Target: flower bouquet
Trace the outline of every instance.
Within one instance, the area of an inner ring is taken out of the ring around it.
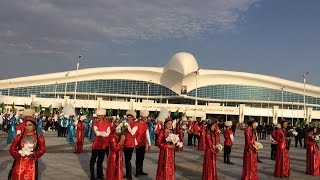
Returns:
[[[180,141],[179,136],[175,134],[171,134],[173,133],[169,134],[167,138],[166,137],[166,142],[171,143],[169,144],[174,144],[176,146],[181,147],[179,148],[183,147],[183,143],[181,142]]]
[[[33,152],[34,144],[32,143],[25,143],[23,148],[17,152],[23,157],[26,156],[29,156],[33,154]]]
[[[214,148],[217,153],[221,152],[223,148],[224,147],[220,144],[217,144]]]
[[[318,142],[320,141],[320,139],[319,135],[315,135],[313,136],[312,137],[313,141]]]
[[[182,127],[182,129],[184,132],[188,130],[187,126],[184,124]]]
[[[288,137],[294,137],[298,135],[298,132],[296,130],[292,129],[291,128],[288,132]]]
[[[124,135],[129,125],[126,121],[124,121],[120,123],[116,128],[116,133],[120,135]]]
[[[257,151],[264,148],[263,147],[263,146],[260,142],[256,141],[255,142],[253,146],[254,146],[254,147]]]

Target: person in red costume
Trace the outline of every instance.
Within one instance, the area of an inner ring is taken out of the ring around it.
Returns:
[[[137,122],[133,121],[136,119],[136,112],[132,110],[128,110],[126,113],[127,119],[129,125],[127,131],[125,135],[124,149],[125,165],[126,171],[126,175],[123,176],[123,178],[132,179],[132,168],[131,163],[132,155],[134,148],[134,147],[138,145],[138,143],[136,139],[136,133],[138,130]]]
[[[184,134],[184,132],[182,128],[182,119],[178,119],[177,121],[176,128],[176,133],[179,137],[180,142],[183,142]],[[176,151],[183,151],[183,145],[182,147],[176,146]]]
[[[155,136],[155,146],[157,141],[157,140],[160,133],[161,130],[162,132],[163,126],[162,121],[158,116],[157,121],[157,125],[156,123],[154,132]]]
[[[195,120],[191,118],[190,117],[188,124],[188,129],[187,134],[188,132],[188,146],[193,146],[192,142],[193,138],[193,128],[194,122]]]
[[[201,151],[205,151],[206,147],[206,133],[205,120],[202,120],[200,123],[200,134],[199,143],[198,150]]]
[[[164,123],[164,128],[160,133],[157,142],[157,146],[159,147],[160,151],[158,161],[158,165],[157,169],[156,180],[174,180],[175,178],[175,159],[174,155],[175,151],[175,145],[167,142],[166,139],[169,135],[169,134],[173,134],[173,121],[171,118],[167,118]]]
[[[276,140],[278,144],[277,144],[276,163],[275,162],[274,176],[277,177],[281,177],[279,178],[285,177],[289,178],[290,174],[290,162],[288,146],[287,132],[286,129],[288,125],[287,121],[286,120],[282,120],[280,124],[281,124],[281,128],[279,129],[277,129],[275,140]]]
[[[309,130],[309,131],[305,138],[306,138],[307,150],[307,160],[306,173],[310,175],[319,176],[320,174],[319,169],[320,171],[320,163],[319,148],[317,140],[315,138],[317,135],[317,128],[315,127],[311,127]]]
[[[112,132],[114,132],[110,135],[109,140],[109,148],[110,146],[109,154],[107,162],[106,179],[107,180],[122,180],[123,178],[123,156],[122,156],[125,138],[125,133],[122,134],[122,132],[116,132],[115,130],[119,123],[120,122],[115,121]]]
[[[254,145],[257,140],[257,134],[256,129],[258,125],[258,123],[257,122],[253,120],[248,122],[248,126],[244,133],[245,139],[245,147],[243,155],[243,167],[241,180],[258,180],[258,155],[257,150],[254,146]]]
[[[233,164],[230,160],[231,149],[233,144],[234,138],[234,134],[231,128],[232,126],[232,121],[226,121],[225,124],[226,128],[224,132],[224,140],[225,138],[224,145],[224,163],[229,164]]]
[[[36,119],[32,117],[35,112],[33,109],[26,109],[23,114],[24,118],[24,128],[21,133],[16,136],[15,137],[10,147],[9,151],[12,157],[14,158],[14,162],[12,168],[9,173],[9,179],[16,180],[34,180],[38,179],[38,160],[46,151],[45,140],[43,136],[38,134],[36,130]]]
[[[145,155],[146,150],[149,151],[151,147],[151,143],[149,131],[149,127],[147,123],[147,119],[149,115],[149,111],[145,110],[141,110],[140,112],[140,116],[141,116],[140,120],[136,123],[138,127],[138,131],[137,132],[136,137],[138,144],[136,147],[136,172],[135,177],[139,177],[139,175],[149,175],[143,171],[143,163]]]
[[[217,121],[215,120],[209,120],[207,124],[207,127],[205,135],[206,146],[204,156],[203,165],[202,180],[216,180],[218,179],[217,175],[216,160],[218,153],[217,146],[221,146],[222,147],[220,144],[220,132]]]
[[[91,180],[92,180],[96,179],[95,177],[94,168],[96,161],[97,163],[97,179],[101,179],[104,179],[103,175],[102,164],[103,163],[106,152],[107,151],[109,151],[108,142],[108,136],[110,135],[111,129],[111,124],[109,123],[105,120],[106,110],[104,109],[98,109],[96,112],[97,116],[97,120],[98,121],[94,122],[93,128],[95,135],[95,137],[92,146],[92,155],[90,160],[90,164]]]
[[[193,128],[192,126],[193,132],[193,143],[194,141],[193,145],[196,146],[197,146],[196,141],[197,139],[198,143],[197,141],[198,145],[199,145],[200,128],[199,123],[196,119],[193,124]]]
[[[80,118],[81,119],[77,121],[77,123],[76,128],[77,126],[76,135],[77,141],[74,148],[74,152],[75,154],[79,154],[83,152],[84,135],[84,125],[83,121],[87,118],[85,116],[81,116]]]

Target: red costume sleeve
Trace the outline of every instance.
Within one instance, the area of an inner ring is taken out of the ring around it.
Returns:
[[[251,131],[250,133],[250,130],[246,130],[244,133],[246,142],[247,144],[247,148],[251,149],[252,150],[256,150],[253,145],[254,141],[253,139],[253,135]]]
[[[160,149],[165,149],[166,144],[165,135],[163,131],[162,132],[161,131],[157,140],[157,145],[159,148]]]
[[[40,158],[46,151],[46,148],[44,136],[40,135],[38,137],[38,142],[39,140],[38,144],[38,148],[34,153],[35,160],[36,159]]]
[[[215,150],[215,146],[212,141],[213,140],[210,134],[212,132],[207,132],[206,135],[206,145],[210,150],[212,153],[216,155],[217,154]]]
[[[20,154],[18,153],[19,149],[19,140],[21,137],[20,133],[19,135],[15,136],[15,137],[10,147],[9,151],[11,155],[14,159],[16,159],[20,158]]]
[[[109,140],[109,144],[110,142],[109,147],[113,150],[111,151],[117,152],[121,151],[123,149],[123,145],[120,145],[118,142],[118,138],[115,136],[111,136]]]

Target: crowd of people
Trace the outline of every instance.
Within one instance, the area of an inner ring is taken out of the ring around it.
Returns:
[[[222,123],[214,119],[204,120],[199,120],[183,117],[174,119],[167,113],[160,113],[156,120],[150,119],[148,110],[141,110],[138,118],[135,111],[129,109],[123,117],[117,117],[107,116],[106,109],[97,109],[95,114],[90,117],[83,115],[76,115],[73,107],[67,105],[62,113],[53,118],[53,129],[57,131],[57,136],[66,138],[67,143],[74,143],[73,153],[79,154],[83,152],[84,137],[93,142],[90,161],[90,179],[109,179],[113,180],[124,179],[130,179],[134,176],[141,177],[148,175],[144,170],[144,161],[145,153],[150,150],[153,143],[160,149],[155,180],[175,180],[175,152],[183,150],[183,144],[184,134],[188,135],[187,146],[198,146],[198,151],[204,151],[202,180],[218,180],[216,159],[219,154],[223,153],[224,163],[232,165],[231,158],[232,147],[235,140],[234,136],[236,125],[229,121]],[[246,180],[258,180],[258,153],[263,147],[259,139],[265,139],[269,134],[271,142],[271,159],[275,160],[274,177],[290,177],[290,155],[289,150],[291,137],[299,138],[303,137],[306,150],[306,174],[317,176],[320,175],[319,135],[317,127],[310,127],[302,131],[298,128],[292,129],[288,127],[288,122],[283,119],[279,124],[272,126],[270,130],[263,131],[256,120],[252,119],[246,123],[244,131],[245,143],[243,158],[243,169],[241,179]],[[3,116],[2,130],[8,133],[7,143],[11,143],[10,152],[15,161],[9,174],[9,178],[16,179],[37,179],[37,161],[46,151],[45,140],[43,134],[43,122],[44,116],[31,109],[26,109],[23,113],[13,116],[7,115]],[[135,172],[132,172],[131,160],[134,150],[136,155]],[[106,169],[104,170],[102,164],[106,160]],[[220,142],[220,136],[224,137],[224,142]],[[298,136],[302,132],[306,134]]]

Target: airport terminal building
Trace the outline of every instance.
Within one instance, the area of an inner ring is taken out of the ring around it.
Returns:
[[[4,102],[7,105],[23,106],[28,103],[37,106],[59,108],[70,102],[77,108],[102,108],[118,110],[124,110],[133,109],[138,111],[144,109],[154,112],[158,111],[163,107],[167,108],[172,112],[178,111],[190,117],[205,118],[215,117],[223,120],[228,119],[241,123],[250,117],[254,117],[261,122],[270,123],[276,123],[279,119],[284,118],[292,122],[304,119],[308,122],[320,120],[320,87],[306,84],[302,82],[295,82],[275,77],[257,74],[240,72],[218,70],[200,69],[197,61],[191,53],[179,52],[173,56],[164,67],[104,67],[74,70],[69,72],[62,72],[31,76],[0,80],[0,103]]]

